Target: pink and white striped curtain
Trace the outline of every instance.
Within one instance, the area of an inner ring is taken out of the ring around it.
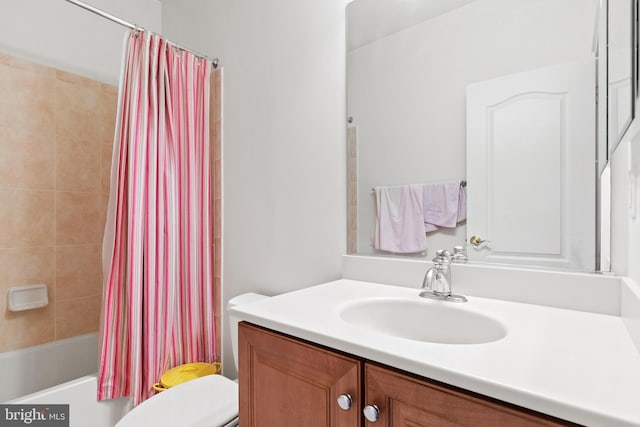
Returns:
[[[130,396],[136,405],[153,394],[152,386],[168,368],[190,362],[212,362],[216,360],[212,266],[212,221],[210,191],[209,104],[211,63],[172,46],[159,36],[139,31],[131,31],[126,38],[120,84],[118,114],[112,162],[110,199],[103,248],[104,285],[98,393],[99,400]]]

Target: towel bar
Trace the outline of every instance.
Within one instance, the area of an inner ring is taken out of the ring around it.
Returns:
[[[467,185],[467,184],[466,180],[462,180],[461,179],[460,184],[462,187],[466,187]],[[371,188],[371,191],[374,192],[375,192],[375,187]]]

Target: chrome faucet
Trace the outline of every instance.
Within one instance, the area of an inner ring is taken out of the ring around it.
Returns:
[[[444,250],[437,250],[436,256],[433,260],[434,266],[427,271],[424,277],[422,287],[423,291],[419,295],[422,297],[447,301],[454,302],[466,302],[467,300],[464,296],[451,294],[451,273],[450,269],[451,259],[451,252]]]

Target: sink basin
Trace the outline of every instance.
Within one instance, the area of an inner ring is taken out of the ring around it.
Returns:
[[[498,340],[506,336],[506,328],[499,322],[492,318],[452,303],[415,299],[374,299],[356,302],[341,309],[340,316],[346,322],[369,331],[412,340],[432,343],[455,344],[477,344],[490,342]]]

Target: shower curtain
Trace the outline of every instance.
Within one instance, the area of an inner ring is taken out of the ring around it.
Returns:
[[[104,280],[98,396],[99,400],[130,396],[136,405],[152,395],[152,386],[168,368],[191,362],[212,362],[216,360],[212,266],[212,223],[210,189],[209,104],[211,62],[169,44],[159,36],[134,29],[125,38],[112,162],[110,198],[103,247]]]

